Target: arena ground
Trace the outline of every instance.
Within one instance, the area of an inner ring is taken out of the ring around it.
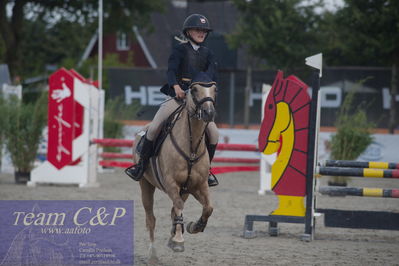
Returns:
[[[220,186],[211,189],[214,209],[205,232],[197,235],[185,234],[185,252],[176,254],[166,247],[171,225],[169,217],[171,203],[165,194],[157,191],[155,203],[155,214],[157,218],[156,244],[160,265],[305,265],[399,265],[399,231],[340,229],[324,227],[321,216],[317,221],[315,240],[311,242],[302,242],[299,237],[303,232],[305,226],[298,224],[280,224],[280,237],[270,237],[267,233],[267,226],[263,223],[255,223],[254,227],[258,236],[253,239],[241,238],[245,214],[267,214],[277,206],[276,198],[272,195],[259,196],[257,193],[259,180],[257,172],[225,174],[219,176]],[[134,226],[134,245],[135,265],[145,265],[148,249],[148,236],[145,228],[144,211],[141,205],[139,186],[119,169],[111,173],[99,174],[100,188],[80,188],[69,186],[46,186],[30,187],[15,184],[13,175],[0,174],[0,199],[6,200],[134,200],[135,213]],[[328,208],[399,211],[399,199],[386,198],[332,197],[318,195],[317,200],[319,208]],[[384,180],[353,178],[348,181],[351,186],[395,188],[399,187],[399,180],[385,179]],[[190,196],[185,206],[184,216],[186,222],[198,219],[201,211],[200,205]]]

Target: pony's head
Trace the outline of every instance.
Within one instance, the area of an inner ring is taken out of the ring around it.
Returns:
[[[191,84],[187,99],[187,106],[190,114],[205,122],[212,122],[214,119],[216,114],[215,107],[216,95],[217,91],[216,82],[212,81],[208,75],[204,72],[200,72],[193,80]]]

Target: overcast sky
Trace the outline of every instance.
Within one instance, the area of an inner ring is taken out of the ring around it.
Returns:
[[[344,3],[343,0],[324,0],[324,1],[326,4],[326,8],[329,10],[336,10],[337,7],[342,7]]]

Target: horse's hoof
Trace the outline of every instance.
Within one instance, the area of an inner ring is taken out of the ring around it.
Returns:
[[[168,245],[167,246],[173,250],[175,252],[183,252],[184,250],[184,242],[177,242],[172,239],[172,237],[170,237],[168,243]]]
[[[191,234],[195,234],[201,232],[203,232],[203,228],[201,231],[200,227],[199,229],[196,222],[189,222],[186,227],[187,232],[189,232]]]
[[[191,234],[194,234],[199,232],[195,231],[195,222],[189,222],[186,227],[187,232]]]
[[[159,265],[159,263],[160,263],[158,258],[150,257],[152,258],[148,258],[147,263],[147,265]]]
[[[150,265],[158,265],[159,263],[158,257],[157,256],[155,247],[152,245],[150,245],[148,259],[147,264]]]

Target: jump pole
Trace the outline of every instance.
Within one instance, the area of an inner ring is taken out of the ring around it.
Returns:
[[[323,195],[338,196],[351,196],[370,197],[374,197],[395,198],[399,198],[399,189],[394,189],[372,188],[366,188],[350,187],[328,186],[326,187],[320,187],[318,191],[319,193]]]
[[[308,144],[309,145],[307,166],[306,197],[305,229],[305,231],[301,238],[302,240],[309,241],[313,240],[315,229],[315,199],[314,195],[315,185],[314,172],[316,167],[317,157],[317,149],[320,119],[320,100],[319,102],[320,79],[322,76],[322,54],[320,53],[305,59],[305,64],[315,69],[313,73],[312,99],[311,104],[311,110],[309,127]]]
[[[317,211],[324,214],[324,225],[327,227],[345,228],[364,229],[394,230],[399,230],[399,213],[390,212],[384,211],[376,211],[354,210],[325,209],[317,209]]]
[[[380,178],[399,178],[399,168],[398,170],[386,169],[379,169],[363,168],[331,167],[319,167],[317,171],[319,175],[324,176],[352,176],[357,177]]]
[[[399,163],[381,162],[369,162],[359,161],[339,160],[327,160],[323,162],[321,166],[326,167],[340,167],[361,168],[365,168],[384,169],[399,169]]]
[[[271,167],[276,159],[276,155],[268,155],[261,153],[260,166],[260,178],[258,194],[260,195],[264,195],[270,193],[271,193]],[[262,107],[261,120],[263,120],[264,116],[264,108],[266,101],[267,98],[270,91],[271,87],[270,85],[263,84],[262,89]]]
[[[260,160],[255,158],[235,158],[219,157],[214,157],[213,162],[233,163],[242,163],[255,164],[259,164]],[[134,158],[132,154],[122,153],[108,152],[104,152],[99,154],[100,158],[120,159],[130,159]]]
[[[317,208],[316,211],[324,214],[324,225],[328,227],[366,229],[395,230],[399,230],[399,213],[395,212],[381,211],[351,210],[329,209]],[[340,167],[319,167],[318,171],[320,175],[330,175],[349,176],[365,178],[399,178],[399,170],[386,168],[396,168],[396,164],[392,163],[370,162],[338,161],[329,161],[324,164],[327,165],[342,166]],[[324,194],[338,196],[353,196],[374,197],[399,198],[399,189],[365,188],[330,187],[319,187],[319,193]],[[370,167],[379,167],[383,169],[361,168],[350,168],[355,167],[367,166]]]

